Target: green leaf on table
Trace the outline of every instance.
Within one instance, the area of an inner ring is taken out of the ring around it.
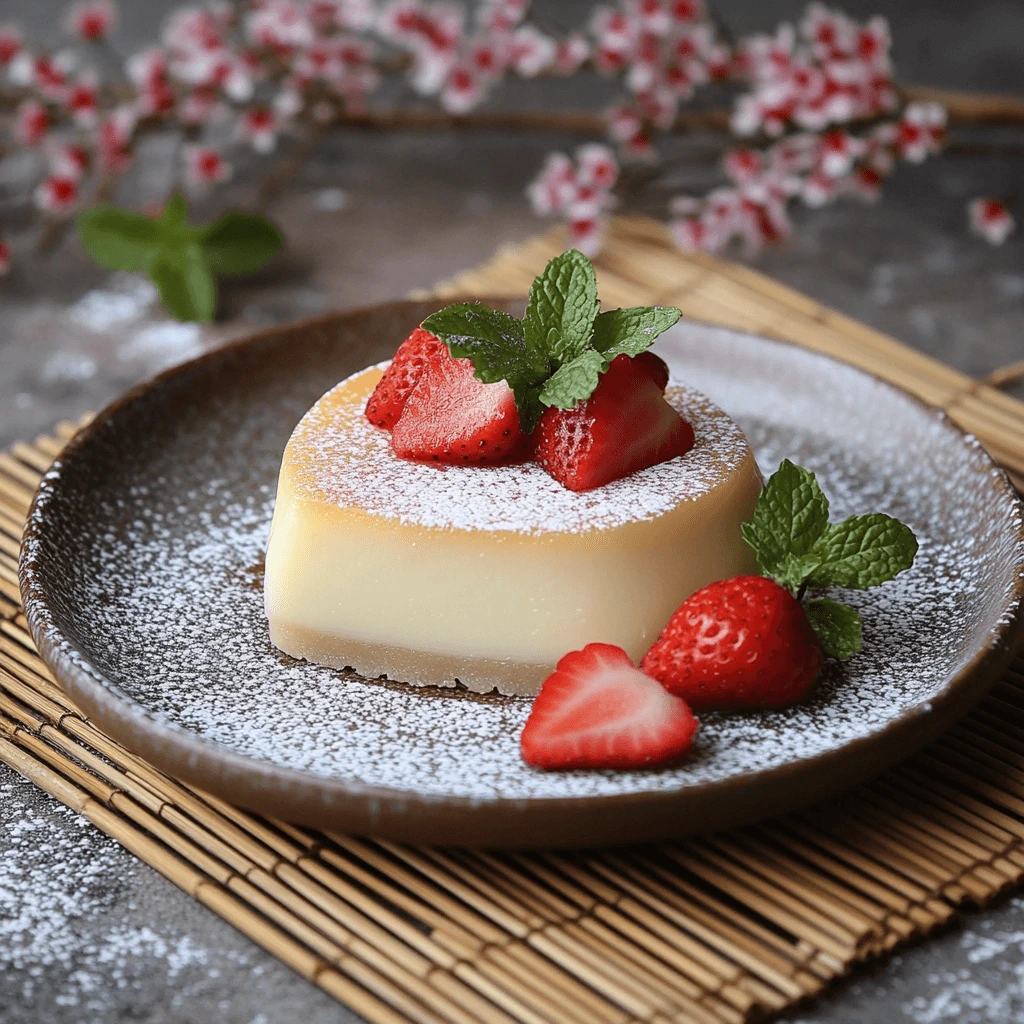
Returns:
[[[825,654],[843,660],[850,657],[861,649],[862,635],[862,622],[858,612],[846,605],[827,599],[815,599],[805,602],[805,612]]]
[[[216,285],[199,246],[194,244],[178,250],[160,250],[153,257],[147,269],[149,277],[157,287],[162,303],[173,316],[182,321],[209,322],[213,320],[216,304]]]
[[[204,256],[211,271],[216,274],[245,274],[253,272],[267,263],[285,244],[282,234],[270,221],[259,215],[241,211],[229,211],[212,224],[202,229],[198,236]]]
[[[573,361],[589,346],[593,325],[599,309],[596,277],[591,261],[578,250],[572,249],[551,260],[533,282],[524,319],[525,335],[531,350],[545,353],[558,365]]]
[[[866,589],[887,582],[912,565],[918,548],[916,537],[909,527],[881,512],[851,517],[838,524],[830,525],[814,545],[813,554],[817,557],[818,565],[809,575],[808,586],[817,588],[835,586],[852,589]]]
[[[602,353],[608,363],[621,353],[634,357],[645,350],[663,333],[675,324],[681,316],[681,311],[673,307],[631,307],[607,311],[599,314],[594,322],[593,335],[593,348]]]
[[[813,549],[828,528],[829,503],[811,472],[784,459],[778,471],[771,476],[758,499],[751,521],[741,526],[742,537],[755,553],[761,573],[794,590],[798,588],[821,560]]]
[[[106,269],[128,271],[144,271],[160,244],[161,231],[158,222],[141,214],[107,205],[87,209],[78,216],[76,224],[79,237],[84,248],[91,258]]]
[[[578,401],[588,399],[597,387],[601,373],[605,367],[605,357],[594,349],[587,349],[571,361],[563,363],[544,384],[539,394],[539,401],[546,406],[552,406],[562,409],[572,409]]]

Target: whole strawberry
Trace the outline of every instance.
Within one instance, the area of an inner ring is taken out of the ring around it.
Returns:
[[[785,705],[803,696],[813,684],[822,666],[822,650],[802,606],[786,588],[763,576],[741,576],[711,584],[695,593],[682,604],[640,664],[643,671],[661,682],[669,692],[681,697],[694,709],[764,707]]]

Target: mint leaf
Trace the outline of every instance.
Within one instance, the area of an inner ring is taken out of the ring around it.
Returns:
[[[146,216],[112,206],[99,206],[83,211],[78,217],[76,223],[78,234],[84,248],[90,257],[107,270],[144,271],[154,255],[160,240],[160,229],[157,222]]]
[[[741,525],[742,538],[755,552],[760,572],[793,589],[797,589],[820,560],[815,545],[828,529],[829,504],[811,472],[784,459],[779,468],[771,477],[760,495],[751,521]],[[810,554],[815,549],[810,559],[803,557]]]
[[[239,211],[229,211],[212,224],[200,231],[199,238],[203,254],[210,269],[217,274],[244,274],[253,272],[267,263],[284,245],[284,239],[280,231],[268,220],[260,215]]]
[[[171,314],[179,320],[209,322],[213,320],[216,303],[216,286],[199,245],[192,244],[181,249],[163,249],[156,253],[147,267],[149,277],[157,287],[161,301]]]
[[[910,528],[881,512],[853,517],[829,527],[814,545],[813,552],[819,563],[808,579],[808,585],[815,588],[835,586],[853,589],[866,589],[886,582],[912,565],[919,544]]]
[[[525,337],[532,351],[545,354],[558,364],[570,362],[582,354],[590,342],[592,328],[599,309],[596,277],[591,262],[579,250],[571,249],[550,261],[532,284],[524,320]]]
[[[598,315],[594,323],[592,345],[597,351],[603,353],[608,364],[620,353],[634,357],[649,348],[658,336],[675,324],[681,316],[681,311],[673,307],[632,307],[607,311]]]
[[[164,207],[159,223],[163,229],[174,229],[186,224],[188,212],[188,204],[181,192],[175,192],[168,200]]]
[[[602,354],[592,349],[587,349],[570,362],[563,363],[545,383],[539,394],[539,401],[546,406],[552,406],[562,409],[571,409],[578,401],[588,399],[597,387],[601,373],[605,367],[605,359]]]
[[[475,376],[487,384],[505,380],[513,387],[539,383],[550,373],[550,367],[546,360],[540,361],[534,359],[527,347],[522,323],[507,313],[496,311],[477,303],[465,303],[447,307],[426,318],[421,325],[446,343],[453,356],[470,358],[474,366]]]
[[[861,618],[856,610],[845,605],[828,599],[817,599],[806,602],[805,611],[825,654],[843,660],[850,657],[861,649],[862,629]]]
[[[525,434],[532,434],[545,408],[540,399],[541,388],[534,384],[521,384],[512,385],[521,428]]]

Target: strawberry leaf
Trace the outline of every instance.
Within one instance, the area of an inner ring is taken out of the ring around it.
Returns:
[[[819,563],[809,574],[807,585],[816,588],[835,586],[852,589],[866,589],[887,582],[912,565],[918,548],[916,537],[906,525],[884,514],[876,513],[852,517],[838,524],[831,525],[815,543],[812,553]]]
[[[672,327],[680,319],[681,311],[676,307],[655,307],[623,308],[604,312],[598,315],[594,323],[592,347],[604,355],[606,363],[610,363],[617,355],[624,354],[634,357],[649,348],[660,334]]]
[[[590,343],[592,328],[599,309],[596,277],[590,260],[577,250],[571,249],[550,261],[533,282],[524,319],[525,336],[532,350],[545,353],[558,365],[570,362],[583,353]]]
[[[563,363],[545,383],[539,394],[539,401],[546,406],[552,406],[562,409],[571,409],[578,401],[588,399],[597,387],[601,373],[605,367],[605,357],[600,353],[592,349],[587,349],[570,362]]]
[[[829,505],[813,474],[786,459],[768,481],[759,498],[751,521],[741,526],[742,538],[754,550],[761,573],[796,591],[821,560],[817,557],[806,558],[828,528]]]
[[[827,599],[816,599],[806,602],[805,611],[825,654],[842,660],[846,660],[861,649],[862,635],[862,622],[858,612],[846,605]]]

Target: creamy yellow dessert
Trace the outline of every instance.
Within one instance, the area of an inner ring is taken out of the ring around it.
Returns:
[[[416,684],[463,685],[475,691],[533,695],[564,653],[596,641],[619,645],[638,663],[683,600],[707,583],[756,570],[753,554],[740,537],[740,524],[750,518],[763,481],[740,427],[692,388],[669,386],[665,397],[695,428],[695,445],[689,453],[587,492],[570,492],[535,463],[491,466],[438,466],[404,461],[393,454],[388,433],[369,424],[363,409],[383,370],[376,366],[349,377],[320,399],[296,427],[284,454],[266,563],[265,597],[271,640],[282,652],[318,663]]]

